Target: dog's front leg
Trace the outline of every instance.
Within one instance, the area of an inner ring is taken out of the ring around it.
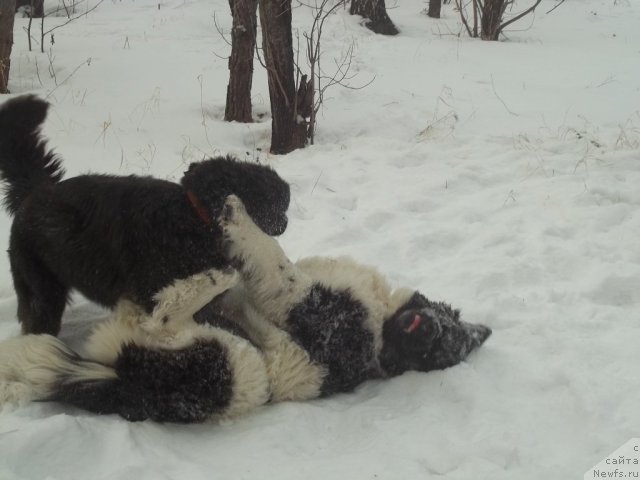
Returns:
[[[313,282],[310,277],[295,266],[287,257],[277,241],[256,226],[238,197],[232,195],[227,198],[219,221],[222,228],[228,255],[237,266],[241,273],[247,295],[252,304],[269,320],[280,326],[285,326],[290,309],[306,296]]]
[[[238,282],[240,276],[236,270],[230,269],[224,271],[213,269],[193,275],[184,279],[175,280],[172,284],[162,289],[154,295],[154,299],[157,303],[153,311],[143,322],[142,326],[146,332],[162,335],[173,335],[178,331],[193,325],[193,315],[201,309],[214,298],[235,286]]]

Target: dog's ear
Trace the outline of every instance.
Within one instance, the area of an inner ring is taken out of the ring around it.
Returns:
[[[187,175],[191,173],[198,164],[194,162],[190,164],[189,165],[186,171],[183,172],[183,175]]]

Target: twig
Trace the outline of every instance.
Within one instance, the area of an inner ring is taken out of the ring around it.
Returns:
[[[89,13],[96,9],[104,0],[99,0],[99,2],[94,6],[93,7],[82,14],[75,17],[72,17],[62,24],[55,26],[48,30],[42,33],[42,37],[46,36],[46,35],[51,33],[57,29],[67,25],[72,22],[83,16],[85,16]]]
[[[84,61],[75,68],[60,84],[57,84],[55,88],[46,95],[45,99],[49,98],[54,92],[70,78],[84,65],[90,66],[91,61],[93,57],[89,57],[88,59]]]
[[[560,2],[555,6],[553,8],[546,12],[546,14],[548,14],[555,10],[557,8],[564,3],[565,0],[560,0]]]
[[[323,173],[323,171],[320,171],[320,172],[314,183],[314,184],[310,193],[310,195],[314,195],[313,194],[316,188]]]
[[[503,100],[498,94],[495,88],[493,77],[491,74],[491,83],[493,92],[498,99],[503,105],[509,114],[516,116],[520,116],[518,114],[513,112],[509,108]]]
[[[41,86],[43,86],[43,82],[42,81],[39,73],[39,69],[38,64],[37,57],[35,57],[35,61],[36,73],[38,79]]]
[[[218,25],[216,15],[214,11],[213,17],[215,29],[220,36],[225,42],[228,46],[232,46],[232,43],[228,40],[227,39],[221,27]]]
[[[206,115],[204,110],[203,95],[203,76],[199,74],[197,78],[200,86],[200,99],[201,107],[202,121],[201,123],[204,129],[205,135],[206,140],[212,152],[216,150],[213,147],[209,138],[207,126],[206,121]]]
[[[466,19],[466,15],[464,12],[465,7],[463,7],[461,0],[455,0],[456,7],[458,8],[463,24],[467,31],[470,37],[474,37]],[[471,0],[474,1],[476,0]]]
[[[520,19],[530,13],[534,11],[539,4],[540,4],[542,0],[536,0],[536,3],[526,10],[521,13],[522,14],[517,15],[511,19],[499,26],[498,32],[500,32],[509,25]]]

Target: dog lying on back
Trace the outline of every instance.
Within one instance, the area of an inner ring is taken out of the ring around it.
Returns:
[[[288,184],[269,167],[237,161],[228,157],[219,157],[191,164],[179,184],[149,177],[100,175],[82,175],[64,180],[60,161],[46,146],[39,133],[49,104],[33,96],[23,96],[5,102],[0,108],[0,178],[5,184],[5,207],[14,217],[10,236],[9,259],[18,302],[18,317],[24,333],[46,333],[57,335],[70,289],[76,289],[89,299],[104,306],[113,307],[120,299],[127,299],[151,311],[155,303],[154,294],[175,280],[212,268],[224,268],[227,264],[221,246],[221,231],[216,221],[226,197],[232,192],[242,198],[253,220],[269,235],[279,235],[286,229],[290,193]]]
[[[121,303],[113,319],[96,327],[86,346],[87,358],[80,357],[55,338],[47,335],[27,335],[0,344],[0,402],[21,402],[33,399],[59,401],[99,413],[116,413],[127,419],[179,422],[197,422],[245,413],[270,401],[305,400],[352,390],[366,380],[396,376],[410,370],[426,372],[457,365],[492,334],[490,328],[461,321],[459,312],[443,302],[433,302],[410,288],[393,291],[377,271],[346,258],[335,259],[315,257],[291,264],[277,242],[254,224],[238,197],[230,196],[219,220],[230,260],[239,270],[213,270],[178,281],[158,293],[158,302],[151,316],[129,302]]]

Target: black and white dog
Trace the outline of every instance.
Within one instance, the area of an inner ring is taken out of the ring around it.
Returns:
[[[392,377],[409,370],[426,371],[448,368],[462,361],[491,335],[489,327],[462,322],[458,311],[444,303],[433,302],[412,289],[392,290],[384,278],[374,269],[345,258],[309,258],[292,265],[276,241],[254,224],[238,197],[230,195],[219,218],[229,257],[238,270],[210,271],[177,281],[157,294],[157,305],[150,316],[131,302],[121,302],[114,318],[98,327],[88,341],[86,358],[80,357],[55,338],[47,335],[27,335],[0,344],[0,403],[32,400],[55,400],[100,413],[117,413],[129,420],[153,419],[158,421],[195,422],[247,412],[270,401],[303,400],[352,390],[367,379]],[[215,296],[214,302],[199,310]]]
[[[14,219],[11,230],[9,256],[14,285],[18,299],[18,316],[24,333],[46,333],[57,335],[70,289],[76,289],[91,300],[112,308],[120,299],[127,299],[151,311],[154,305],[153,295],[173,281],[213,268],[224,268],[227,264],[221,246],[221,231],[216,221],[226,197],[233,193],[243,199],[253,220],[269,235],[279,235],[286,229],[290,194],[289,185],[269,167],[220,157],[191,164],[179,184],[149,177],[100,175],[82,175],[64,180],[60,161],[41,138],[40,129],[49,107],[46,102],[33,96],[22,96],[7,101],[0,108],[0,178],[5,184],[5,206]]]

